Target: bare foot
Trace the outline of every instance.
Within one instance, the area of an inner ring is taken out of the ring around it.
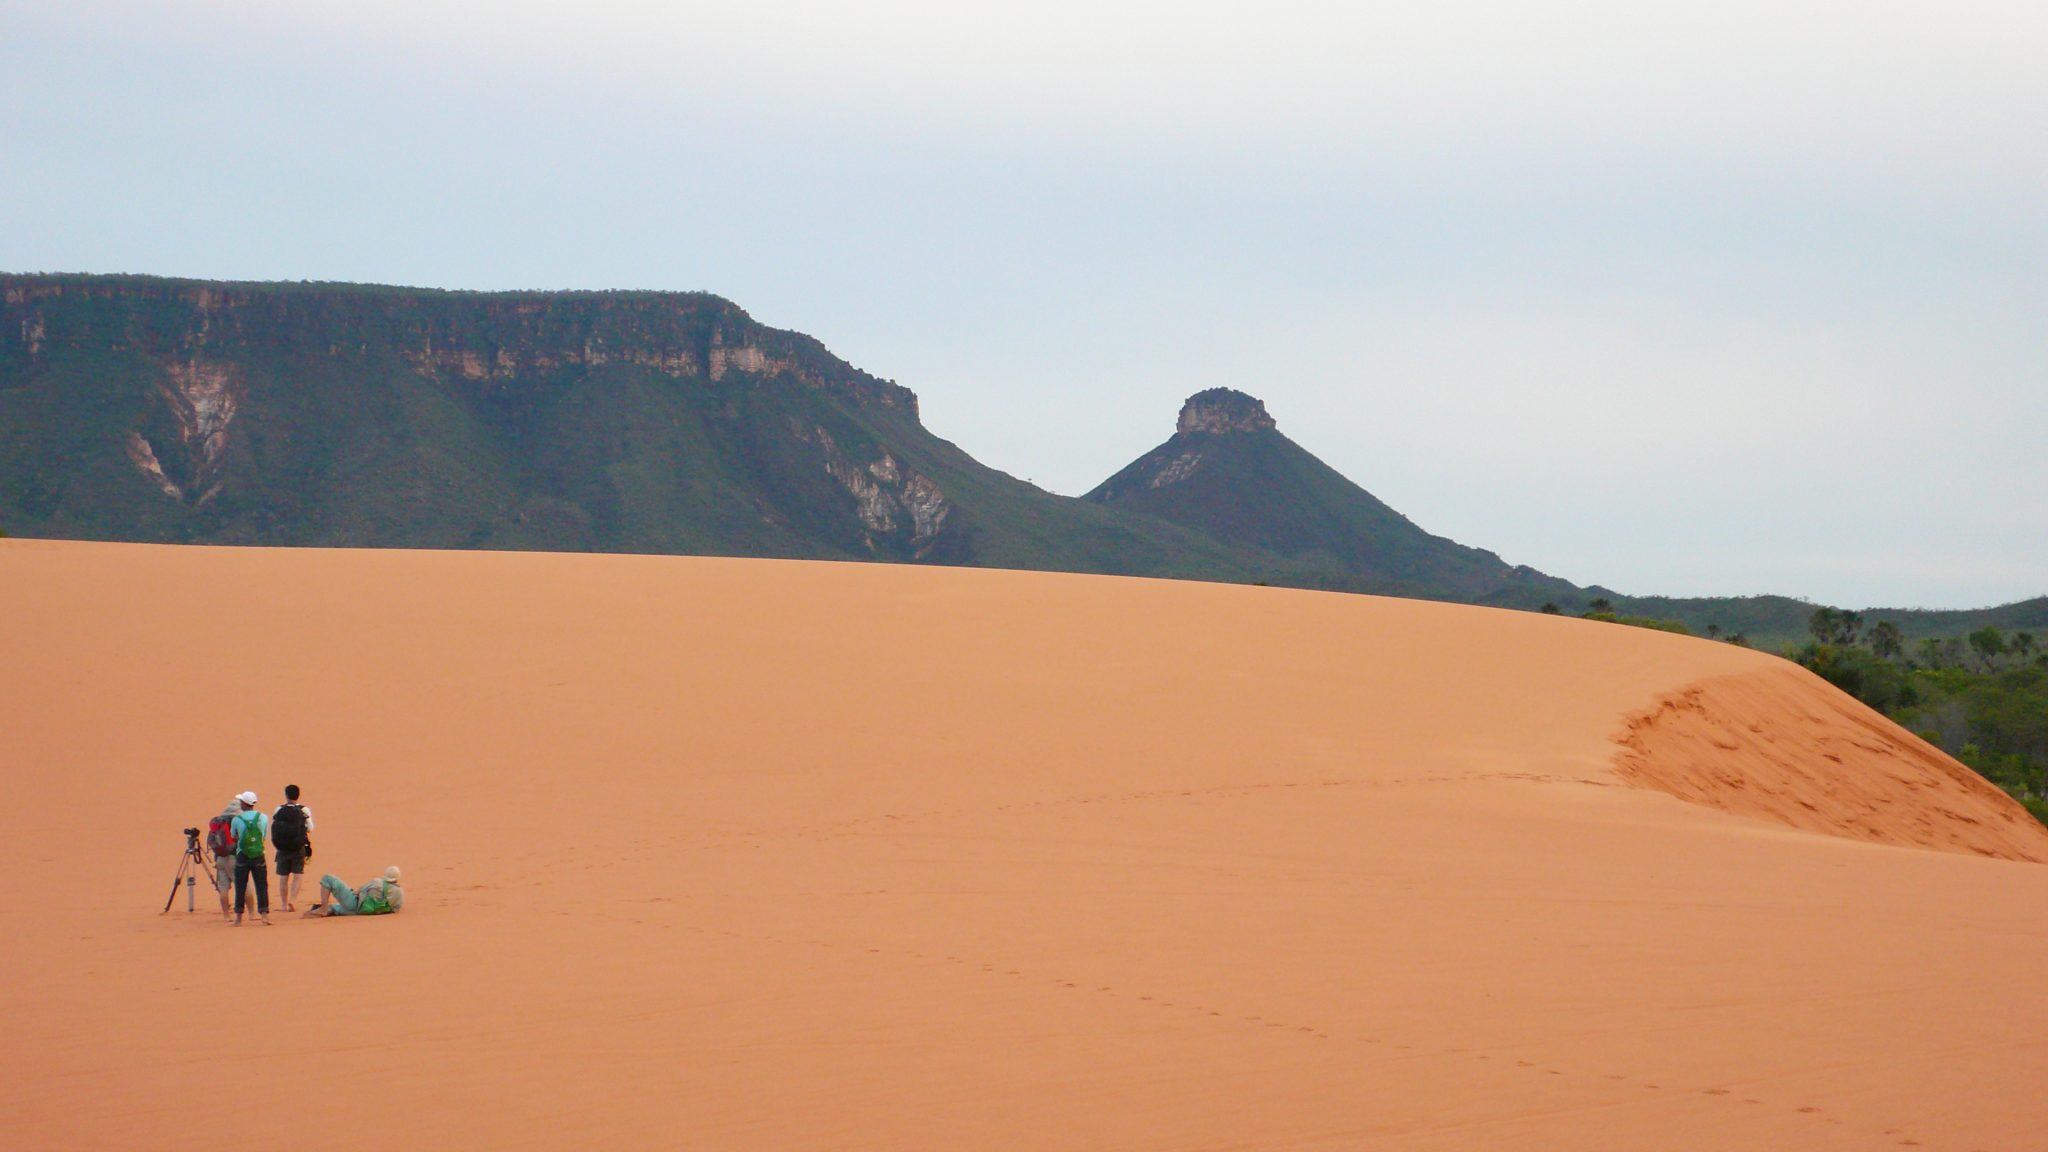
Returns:
[[[265,915],[260,917],[260,923],[265,926],[271,925],[271,921],[267,915]]]

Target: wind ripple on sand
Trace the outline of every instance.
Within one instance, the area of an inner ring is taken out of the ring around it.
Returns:
[[[2048,831],[2012,798],[1954,759],[1792,664],[1703,679],[1630,716],[1617,739],[1616,771],[1627,781],[1722,811],[1852,839],[2034,862],[2048,861]]]

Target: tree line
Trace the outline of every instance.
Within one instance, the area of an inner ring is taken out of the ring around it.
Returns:
[[[1683,621],[1645,616],[1620,614],[1611,600],[1605,596],[1588,601],[1587,610],[1578,614],[1579,618],[1645,628],[1685,635],[1694,635],[1692,631]],[[1743,646],[1748,646],[1748,639],[1740,633],[1723,636],[1718,626],[1709,624],[1706,634],[1708,638],[1721,639]],[[1544,614],[1560,615],[1563,611],[1555,601],[1543,603],[1539,611]]]

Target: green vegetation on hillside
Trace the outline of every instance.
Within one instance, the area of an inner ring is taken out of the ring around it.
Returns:
[[[1189,398],[1175,435],[1082,497],[1090,502],[1183,525],[1222,543],[1270,554],[1332,574],[1321,586],[1474,602],[1522,605],[1579,591],[1569,583],[1529,569],[1510,566],[1495,554],[1430,534],[1282,434],[1256,399],[1230,389],[1213,389]]]
[[[1586,611],[1579,613],[1580,618],[1601,622],[1613,623],[1689,636],[1693,634],[1687,625],[1677,620],[1621,614],[1616,611],[1612,601],[1600,596],[1589,603]],[[1559,615],[1563,611],[1555,601],[1547,601],[1538,609],[1542,614]],[[1746,643],[1741,636],[1728,637],[1731,643]]]
[[[1563,594],[1549,599],[1565,613],[1581,616],[1595,611],[1594,604],[1605,600],[1609,610],[1630,617],[1679,622],[1695,635],[1734,641],[1774,652],[1802,642],[1810,635],[1809,622],[1819,606],[1810,601],[1784,596],[1693,598],[1629,596],[1595,585],[1578,594]],[[1924,639],[1957,636],[1990,626],[2005,632],[2028,631],[2038,635],[2048,634],[2048,596],[1995,607],[1969,610],[1865,609],[1860,615],[1889,622],[1906,645]],[[1535,608],[1535,604],[1507,603],[1502,606]]]
[[[0,276],[0,519],[26,535],[156,542],[617,551],[989,565],[1315,586],[1315,567],[1209,539],[1178,525],[1053,495],[992,470],[922,428],[912,392],[844,364],[807,336],[766,328],[714,295],[666,293],[464,293],[348,285],[227,284],[128,277]]]

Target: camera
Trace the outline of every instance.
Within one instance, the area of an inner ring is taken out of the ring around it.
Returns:
[[[182,829],[187,841],[163,911],[168,914],[173,902],[181,881],[187,892],[187,913],[194,911],[197,877],[207,864],[200,848],[200,829],[195,826]]]

